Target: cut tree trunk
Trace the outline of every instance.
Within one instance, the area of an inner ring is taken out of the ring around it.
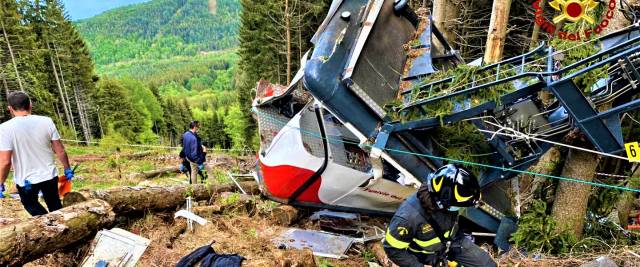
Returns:
[[[77,192],[83,195],[87,199],[100,199],[106,201],[112,206],[115,213],[122,214],[152,210],[166,210],[173,209],[184,204],[188,195],[192,196],[194,201],[210,200],[215,195],[224,192],[235,192],[239,190],[235,184],[215,185],[208,186],[199,184],[197,185],[163,187],[124,187],[92,192],[83,191]],[[248,182],[240,182],[240,184],[245,191],[251,194],[257,194],[259,190],[257,183],[252,181]],[[67,202],[67,196],[77,198],[77,194],[71,195],[70,193],[65,196],[63,202]]]
[[[299,215],[299,211],[294,207],[287,205],[281,205],[271,210],[271,215],[272,219],[280,225],[283,226],[289,226],[293,224],[298,219]]]
[[[495,63],[502,59],[508,23],[511,4],[511,0],[494,0],[493,3],[492,12],[486,46],[484,61],[487,64]]]
[[[144,179],[157,177],[168,173],[175,173],[179,172],[179,168],[180,167],[177,166],[173,167],[167,167],[151,171],[136,173],[134,173],[130,174],[130,178],[133,178]]]
[[[115,221],[115,215],[107,202],[100,200],[92,200],[44,215],[35,217],[16,223],[0,227],[0,266],[18,266],[29,262],[93,235],[96,231],[109,226]]]
[[[586,214],[588,201],[591,190],[591,186],[579,183],[567,181],[561,181],[558,186],[552,212],[552,217],[557,223],[557,231],[562,231],[566,230],[574,234],[576,238],[580,239],[582,235],[585,216]],[[594,154],[587,152],[574,149],[570,150],[562,172],[562,176],[582,180],[588,182],[592,181],[596,172],[597,162],[597,158]]]

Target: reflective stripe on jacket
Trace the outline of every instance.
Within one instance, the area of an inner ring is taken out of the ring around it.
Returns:
[[[442,231],[445,231],[445,238],[456,232],[454,228],[459,213],[446,211],[427,211],[421,206],[416,194],[413,194],[399,207],[391,221],[386,233],[383,245],[386,251],[391,251],[389,258],[397,264],[404,266],[417,266],[421,263],[417,260],[426,254],[433,254],[441,250],[443,246],[440,239],[437,235],[428,221],[426,216],[431,216],[439,226]]]

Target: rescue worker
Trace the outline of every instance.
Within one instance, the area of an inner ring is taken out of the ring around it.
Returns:
[[[432,174],[427,181],[399,207],[391,221],[383,243],[384,249],[390,260],[401,267],[414,267],[427,265],[438,266],[446,266],[448,260],[454,265],[467,267],[482,266],[497,266],[489,254],[480,248],[458,231],[458,211],[460,207],[468,207],[476,205],[480,198],[480,190],[477,178],[468,171],[457,165],[450,164],[442,167]]]

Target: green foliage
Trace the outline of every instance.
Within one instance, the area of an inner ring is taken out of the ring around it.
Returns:
[[[100,147],[103,148],[113,151],[121,145],[127,143],[127,139],[121,134],[118,132],[114,131],[113,133],[107,134],[100,139],[99,144]]]
[[[244,115],[239,105],[232,105],[229,109],[227,114],[224,119],[224,132],[230,137],[233,144],[233,149],[243,149],[249,144],[246,139],[245,131],[248,124]]]
[[[228,49],[238,45],[237,31],[240,25],[241,6],[237,0],[215,0],[215,5],[210,8],[207,0],[155,0],[149,2],[111,10],[95,17],[79,21],[77,27],[86,39],[91,48],[93,56],[97,64],[104,65],[134,59],[164,59],[176,56],[194,56],[202,52]]]
[[[65,15],[62,4],[57,0],[42,0],[40,1],[0,1],[0,8],[1,32],[3,38],[0,38],[0,73],[2,73],[1,94],[5,94],[11,91],[24,90],[30,94],[34,107],[34,113],[47,116],[53,117],[57,124],[66,124],[68,128],[65,132],[65,137],[75,139],[83,126],[87,127],[92,126],[82,122],[94,119],[91,115],[86,115],[81,106],[91,106],[92,102],[89,96],[94,89],[93,65],[86,46],[82,38]],[[7,112],[2,112],[0,120],[5,120],[9,118]],[[85,139],[90,133],[90,129],[87,128]]]
[[[170,83],[174,82],[188,90],[192,90],[191,79],[198,79],[201,81],[211,81],[206,84],[206,88],[193,88],[195,92],[198,89],[233,90],[233,82],[231,78],[234,72],[234,66],[238,60],[238,57],[234,51],[222,51],[188,57],[182,56],[176,56],[163,59],[135,59],[108,65],[98,65],[97,70],[100,74],[111,77],[127,77],[146,82],[151,88],[157,88]]]
[[[454,68],[433,74],[419,85],[413,88],[409,102],[413,102],[421,100],[425,100],[439,96],[450,94],[465,88],[475,81],[479,85],[495,81],[496,77],[494,69],[486,70],[482,70],[482,68],[465,65],[459,65]],[[453,98],[435,102],[425,106],[421,110],[413,109],[408,112],[401,114],[394,112],[390,113],[396,115],[395,119],[406,120],[413,120],[425,117],[441,117],[450,113],[457,108],[470,108],[489,101],[494,101],[499,102],[501,96],[514,91],[515,87],[510,83],[505,83],[476,91],[476,93],[461,95]],[[421,90],[420,86],[445,79],[453,76],[453,81],[436,85],[428,90]],[[511,76],[516,74],[514,70],[500,72],[499,79]],[[397,105],[394,109],[398,109]]]
[[[316,261],[318,267],[333,267],[333,266],[329,260],[325,258],[319,257],[315,257],[315,261]]]
[[[364,263],[366,264],[369,262],[377,262],[377,260],[373,251],[369,249],[365,249],[362,254],[363,260],[364,258]]]
[[[103,79],[98,83],[95,95],[96,103],[99,107],[102,124],[107,125],[105,133],[108,135],[118,133],[130,141],[136,140],[138,134],[144,131],[144,117],[140,114],[142,109],[135,109],[139,105],[134,105],[130,92],[117,81],[108,79]]]
[[[581,60],[597,53],[601,50],[597,45],[592,45],[588,44],[579,46],[576,47],[576,42],[567,40],[557,39],[551,40],[551,44],[555,49],[557,51],[567,51],[558,55],[559,59],[565,67],[575,63]],[[608,65],[592,70],[587,73],[573,79],[577,86],[582,89],[586,93],[590,92],[591,88],[598,80],[608,77],[607,68],[608,70]],[[567,75],[574,73],[592,64],[593,63],[579,67],[574,70],[570,71]]]
[[[220,204],[224,206],[231,206],[237,204],[240,199],[240,193],[236,192],[233,192],[226,197],[220,198]]]
[[[450,125],[444,125],[434,130],[435,141],[439,148],[443,151],[443,155],[448,158],[466,161],[486,164],[489,163],[489,159],[488,154],[494,151],[482,133],[481,134],[471,122],[461,122]],[[476,166],[468,166],[474,173],[479,174],[486,169],[485,168]]]
[[[514,241],[517,246],[524,248],[531,252],[551,253],[555,253],[559,254],[568,252],[571,247],[576,243],[576,239],[568,232],[558,232],[556,229],[556,222],[547,213],[547,207],[546,203],[540,200],[534,200],[530,209],[525,212],[520,219],[517,232],[513,234],[511,241]]]
[[[239,32],[240,45],[238,53],[240,57],[239,73],[236,77],[236,87],[238,91],[238,98],[245,121],[249,123],[245,129],[245,140],[250,140],[255,133],[255,126],[249,113],[254,90],[257,80],[266,79],[273,83],[287,84],[291,77],[287,77],[288,69],[291,76],[298,70],[301,57],[312,47],[310,40],[327,13],[331,0],[310,0],[288,1],[290,13],[285,16],[285,1],[279,0],[239,0],[242,6],[241,25]],[[282,37],[286,31],[284,18],[289,18],[291,39],[289,45],[291,53],[288,54],[286,38]],[[291,65],[287,66],[287,57],[289,57]]]

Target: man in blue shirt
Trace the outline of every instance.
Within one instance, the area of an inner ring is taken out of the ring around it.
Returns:
[[[199,121],[192,121],[189,126],[190,130],[185,132],[183,135],[183,151],[186,158],[189,162],[191,171],[190,176],[190,180],[191,184],[197,184],[197,176],[200,171],[205,171],[204,164],[205,156],[200,137],[197,134],[199,127]]]

